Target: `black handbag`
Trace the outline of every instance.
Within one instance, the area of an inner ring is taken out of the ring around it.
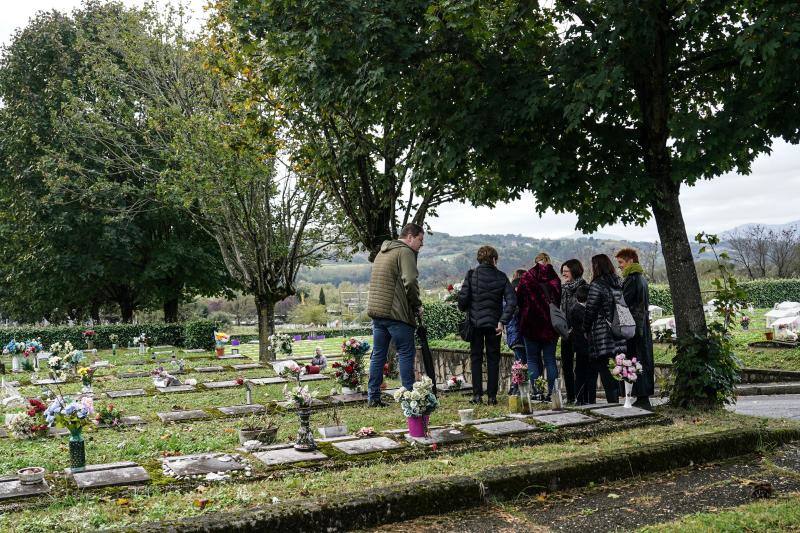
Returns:
[[[467,278],[469,294],[467,310],[465,314],[465,318],[459,323],[459,335],[465,342],[471,342],[474,335],[474,328],[469,317],[469,305],[471,304],[472,294],[472,277],[474,273],[474,269],[472,269],[467,273]]]

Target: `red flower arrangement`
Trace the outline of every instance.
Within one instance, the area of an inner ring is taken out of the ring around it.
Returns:
[[[357,388],[360,384],[363,372],[360,360],[353,357],[342,362],[337,361],[331,364],[335,371],[334,376],[339,384],[344,387]]]
[[[95,336],[96,334],[97,333],[93,330],[90,329],[83,331],[82,334],[84,337],[88,337],[90,338]]]
[[[31,407],[27,412],[28,417],[37,419],[38,424],[34,423],[31,427],[31,432],[43,432],[47,430],[48,426],[45,422],[43,413],[46,411],[47,407],[43,402],[35,398],[29,398],[28,401]]]

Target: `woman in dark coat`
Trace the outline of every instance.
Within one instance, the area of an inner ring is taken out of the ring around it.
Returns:
[[[527,358],[523,338],[519,328],[519,315],[516,311],[506,326],[506,341],[508,346],[514,354],[515,361],[520,361],[527,364]],[[527,271],[523,269],[519,269],[515,271],[511,281],[512,288],[516,291],[520,281],[521,276]],[[508,395],[517,394],[517,385],[513,384],[512,385]]]
[[[637,397],[634,405],[638,407],[651,407],[649,397],[654,395],[654,361],[651,329],[649,315],[649,287],[643,269],[639,263],[638,253],[634,249],[625,248],[616,253],[616,259],[624,277],[623,286],[624,297],[636,324],[636,333],[634,337],[627,341],[627,358],[635,357],[642,365],[643,369],[637,380],[633,385],[632,395]]]
[[[545,253],[541,253],[535,257],[535,266],[524,274],[517,289],[517,300],[520,310],[520,325],[526,349],[529,375],[532,383],[544,372],[538,361],[541,357],[545,366],[548,385],[547,397],[551,395],[558,372],[556,361],[556,346],[559,336],[553,327],[550,318],[549,304],[561,305],[561,284],[555,271],[550,262],[550,257]]]
[[[501,336],[504,328],[512,318],[517,306],[516,296],[507,276],[496,268],[498,257],[497,251],[490,246],[483,246],[478,250],[477,259],[479,263],[478,267],[469,271],[459,292],[458,299],[459,310],[466,312],[473,328],[472,338],[470,342],[473,395],[472,403],[482,403],[483,387],[482,368],[484,351],[486,355],[487,367],[487,392],[489,404],[497,404],[496,396],[498,391]]]
[[[619,384],[612,376],[608,367],[609,360],[620,353],[625,353],[627,348],[625,339],[614,339],[609,323],[613,319],[615,306],[612,290],[622,291],[622,285],[611,261],[605,254],[592,256],[592,267],[593,277],[590,286],[584,314],[583,328],[589,343],[589,355],[590,361],[589,382],[596,383],[598,373],[605,389],[607,401],[615,404],[619,398]]]
[[[575,326],[570,320],[570,311],[576,303],[575,293],[580,286],[587,285],[586,281],[582,278],[584,270],[582,264],[576,259],[571,259],[562,264],[561,269],[562,285],[561,308],[571,329]],[[561,358],[562,372],[567,395],[567,401],[572,404],[576,398],[576,385],[575,350],[572,340],[572,336],[561,339]]]

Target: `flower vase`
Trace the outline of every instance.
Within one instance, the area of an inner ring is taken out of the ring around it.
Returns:
[[[311,411],[310,407],[302,407],[298,409],[298,413],[300,420],[300,427],[298,431],[296,443],[294,445],[294,449],[301,451],[314,451],[317,447],[310,426],[310,419]]]
[[[530,383],[526,381],[517,385],[517,392],[520,399],[521,409],[522,407],[521,413],[530,413],[532,410],[532,405],[530,395]]]
[[[224,346],[222,347],[217,347],[215,348],[216,356],[220,357],[224,355],[225,354],[225,350]]]
[[[407,417],[407,423],[410,437],[424,437],[427,435],[428,427],[429,415],[425,415],[421,416],[415,416]]]
[[[82,389],[82,393],[87,394],[92,394],[93,392],[93,388],[91,383],[87,384],[83,384]]]
[[[12,371],[15,372],[21,372],[21,367],[20,360],[19,356],[15,355],[13,356],[12,357]]]
[[[632,399],[631,394],[633,383],[625,381],[624,383],[625,389],[625,397],[624,408],[632,408]]]
[[[112,345],[112,355],[116,356],[117,345],[118,344],[114,343]]]
[[[73,471],[80,471],[84,469],[86,464],[85,453],[85,444],[82,432],[82,428],[70,431],[69,443],[70,461],[70,466]]]

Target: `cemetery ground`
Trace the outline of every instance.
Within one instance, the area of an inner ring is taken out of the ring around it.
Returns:
[[[197,379],[194,389],[183,392],[158,392],[146,374],[160,364],[172,372],[169,353],[157,356],[161,363],[135,353],[100,351],[93,359],[110,361],[112,367],[98,369],[93,386],[97,407],[112,402],[127,417],[140,417],[134,425],[117,428],[89,428],[86,432],[87,465],[115,465],[118,473],[131,468],[137,475],[130,479],[94,480],[99,484],[82,489],[63,471],[69,464],[66,436],[53,436],[30,440],[0,439],[0,475],[11,475],[24,466],[43,466],[47,471],[47,492],[0,500],[0,531],[79,531],[103,528],[158,528],[175,520],[200,526],[199,520],[222,520],[230,513],[248,513],[270,508],[296,520],[308,504],[345,503],[383,496],[367,492],[419,487],[496,475],[498,467],[512,474],[517,470],[601,460],[706,438],[714,439],[746,434],[753,443],[775,431],[800,437],[800,422],[776,419],[766,420],[727,412],[689,413],[659,407],[654,415],[622,420],[610,419],[596,411],[541,412],[542,419],[511,419],[503,394],[498,406],[475,406],[475,418],[486,422],[481,426],[460,426],[458,410],[468,407],[469,392],[442,393],[440,407],[431,417],[431,425],[446,427],[440,435],[453,440],[434,444],[408,441],[401,432],[383,433],[406,427],[400,408],[390,400],[387,408],[367,409],[363,401],[339,405],[336,411],[352,437],[336,442],[319,442],[321,456],[301,456],[298,462],[277,463],[291,451],[287,447],[250,453],[241,448],[237,434],[247,417],[225,415],[219,408],[245,404],[245,387],[236,384],[236,378],[263,380],[254,390],[253,403],[263,405],[279,426],[277,443],[291,443],[299,429],[296,412],[278,408],[283,388],[269,365],[256,366],[257,346],[241,345],[240,351],[250,359],[216,359],[212,353],[175,353],[186,361],[186,373],[177,375],[183,381]],[[166,467],[178,458],[198,454],[223,454],[211,461],[220,474],[199,468],[197,475],[180,476]],[[19,380],[23,396],[39,396],[43,391],[26,372],[5,377]],[[333,424],[334,410],[326,404],[312,413],[312,428]],[[331,379],[308,382],[324,402],[334,384]],[[502,507],[532,491],[529,486],[493,500]],[[378,437],[357,440],[351,435],[361,427],[373,427]],[[296,354],[311,353],[317,341],[295,342]],[[591,483],[605,486],[606,472],[593,470]],[[63,393],[78,394],[80,382],[59,385]],[[167,422],[172,413],[190,413],[185,421]],[[510,426],[516,433],[496,435],[493,430]],[[714,449],[713,439],[702,447]],[[389,387],[398,386],[397,380],[390,380]],[[135,391],[119,396],[117,391]]]

